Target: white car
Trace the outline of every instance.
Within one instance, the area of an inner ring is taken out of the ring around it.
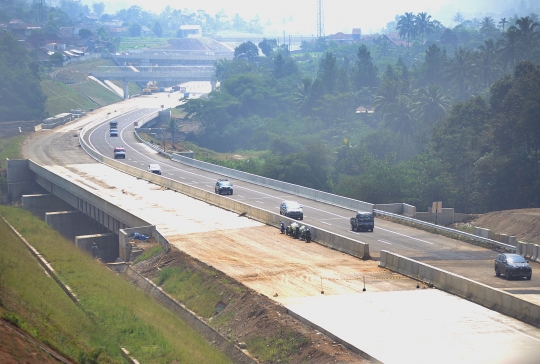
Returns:
[[[160,175],[163,173],[161,173],[161,169],[159,165],[160,164],[149,164],[148,167],[148,172],[149,172]]]

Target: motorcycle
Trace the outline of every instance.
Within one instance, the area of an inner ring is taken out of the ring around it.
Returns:
[[[281,234],[284,234],[285,232],[285,223],[281,221],[280,222],[280,230]]]
[[[306,243],[310,243],[311,241],[311,233],[309,228],[307,228],[305,232],[305,239]]]

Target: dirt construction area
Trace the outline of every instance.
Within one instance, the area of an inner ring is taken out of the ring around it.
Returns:
[[[498,211],[487,213],[482,215],[472,222],[472,225],[490,229],[495,233],[501,234],[506,234],[510,236],[514,235],[520,241],[537,244],[540,244],[540,208],[534,208],[532,209],[525,209]]]
[[[171,244],[190,255],[212,266],[249,287],[277,301],[286,298],[321,295],[321,290],[327,295],[345,294],[363,292],[365,278],[366,289],[377,291],[404,289],[413,289],[416,284],[408,279],[378,267],[375,261],[364,261],[340,252],[332,250],[314,243],[307,243],[280,233],[278,229],[267,226],[217,231],[168,237]]]

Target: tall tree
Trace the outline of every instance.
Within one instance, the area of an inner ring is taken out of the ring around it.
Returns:
[[[373,87],[377,86],[379,82],[378,75],[378,68],[373,64],[373,60],[370,52],[365,45],[360,45],[357,55],[356,68],[356,85],[359,90],[363,87]]]
[[[473,81],[475,76],[474,69],[474,61],[472,52],[460,47],[455,53],[454,57],[449,60],[446,69],[446,78],[457,86],[457,96],[459,100],[465,100],[469,95],[469,87]]]
[[[422,88],[417,91],[416,98],[416,102],[414,105],[414,111],[427,127],[431,129],[445,118],[450,108],[450,100],[443,92],[442,88],[438,85],[429,85],[425,88]]]
[[[515,27],[511,26],[503,35],[503,38],[497,43],[499,50],[499,56],[502,61],[503,69],[505,72],[510,66],[510,69],[513,69],[516,63],[517,63],[525,57],[526,48],[523,42],[521,42],[519,30]]]
[[[479,75],[483,88],[488,87],[496,81],[500,74],[500,68],[497,62],[496,55],[496,49],[494,41],[492,39],[484,40],[484,44],[478,47],[480,51],[479,56],[479,61],[477,64]]]
[[[405,15],[400,16],[399,20],[396,27],[401,38],[407,38],[407,48],[410,44],[410,39],[416,37],[417,33],[417,29],[415,20],[415,16],[411,13],[406,12]]]
[[[424,38],[424,34],[429,35],[433,33],[435,27],[433,23],[430,19],[432,17],[425,12],[420,12],[422,13],[417,14],[415,18],[415,22],[417,31],[421,36],[423,42]]]
[[[237,47],[235,48],[234,53],[234,57],[237,58],[242,58],[246,59],[251,62],[258,58],[259,54],[259,49],[255,44],[250,41],[241,44]]]
[[[505,26],[508,22],[509,21],[505,18],[501,18],[499,22],[498,23],[502,29],[504,33],[505,29]]]
[[[453,17],[452,20],[459,25],[460,24],[464,22],[465,20],[462,13],[461,12],[457,12]]]
[[[263,38],[263,42],[262,40],[258,45],[258,46],[261,50],[261,51],[266,57],[270,56],[272,52],[276,49],[277,45],[277,40],[275,39],[271,39]]]
[[[318,77],[322,82],[325,88],[327,93],[333,92],[338,72],[338,69],[336,57],[330,52],[326,52],[324,56],[319,63]]]

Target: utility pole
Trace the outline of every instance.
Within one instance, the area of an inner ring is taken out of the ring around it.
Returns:
[[[322,1],[324,0],[318,0],[317,22],[317,38],[320,38],[324,36],[324,21],[323,6]]]

